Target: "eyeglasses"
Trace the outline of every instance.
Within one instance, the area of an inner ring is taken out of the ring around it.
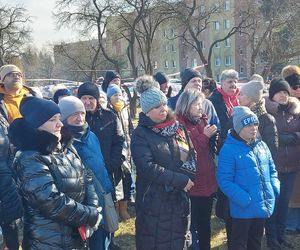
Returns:
[[[297,86],[293,86],[292,89],[295,90],[300,89],[300,85],[295,85]]]
[[[17,77],[21,78],[22,76],[23,75],[19,72],[11,72],[7,74],[6,75],[6,76],[11,77]]]

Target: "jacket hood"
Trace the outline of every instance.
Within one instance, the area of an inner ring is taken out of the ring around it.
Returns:
[[[15,119],[9,128],[9,134],[10,142],[19,150],[23,151],[27,151],[31,150],[40,152],[41,154],[46,155],[50,154],[56,150],[59,143],[58,138],[52,134],[46,131],[39,130],[31,127],[23,118]],[[61,140],[62,149],[64,149],[70,145],[72,141],[70,137],[64,135]]]
[[[293,97],[289,97],[289,101],[288,106],[287,108],[289,112],[293,115],[299,115],[300,113],[300,102],[297,98]]]

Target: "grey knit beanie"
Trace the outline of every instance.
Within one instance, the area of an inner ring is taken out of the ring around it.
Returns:
[[[69,116],[77,112],[86,112],[85,109],[84,105],[81,100],[76,97],[72,96],[68,96],[61,99],[58,104],[59,107],[61,112],[61,121],[65,121]]]
[[[242,129],[243,128],[252,124],[259,124],[259,122],[257,117],[248,107],[240,106],[236,106],[238,107],[234,107],[232,111],[233,121],[233,127],[236,132],[237,133],[239,134]]]
[[[167,104],[167,99],[165,95],[162,91],[160,91],[158,82],[156,82],[152,76],[148,75],[144,75],[144,76],[138,78],[136,82],[136,90],[141,94],[140,99],[140,103],[142,111],[146,114],[154,108],[158,107],[163,104]]]
[[[252,101],[256,103],[262,98],[264,86],[262,82],[261,81],[257,81],[253,80],[254,81],[251,81],[242,85],[241,90],[240,88],[241,93],[249,97]]]

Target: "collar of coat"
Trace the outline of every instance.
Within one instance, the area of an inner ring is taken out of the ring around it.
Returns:
[[[47,155],[52,153],[57,150],[59,142],[57,137],[50,133],[46,131],[42,131],[31,127],[27,123],[22,117],[13,121],[9,128],[9,135],[10,141],[18,150],[25,151],[31,150],[40,152],[43,155]],[[71,145],[72,141],[71,137],[63,136],[60,142],[62,146],[62,150],[64,150]]]

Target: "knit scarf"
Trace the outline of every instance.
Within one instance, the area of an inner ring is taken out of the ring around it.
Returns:
[[[225,93],[221,87],[219,88],[218,89],[218,90],[221,94],[225,103],[225,105],[227,109],[228,114],[231,115],[233,107],[240,105],[238,103],[237,97],[239,93],[239,89],[236,89],[236,93],[232,96],[230,96],[226,93]]]
[[[255,113],[258,118],[262,115],[267,113],[265,106],[265,99],[263,98],[258,102],[256,103],[250,108],[253,113]]]
[[[165,137],[169,137],[174,136],[180,152],[180,158],[182,163],[180,167],[179,166],[179,171],[185,173],[192,181],[195,177],[196,171],[196,166],[195,155],[192,153],[193,151],[190,147],[188,139],[186,136],[184,128],[179,122],[174,119],[171,120],[167,121],[156,125],[152,127],[152,130],[156,133],[161,135]]]

